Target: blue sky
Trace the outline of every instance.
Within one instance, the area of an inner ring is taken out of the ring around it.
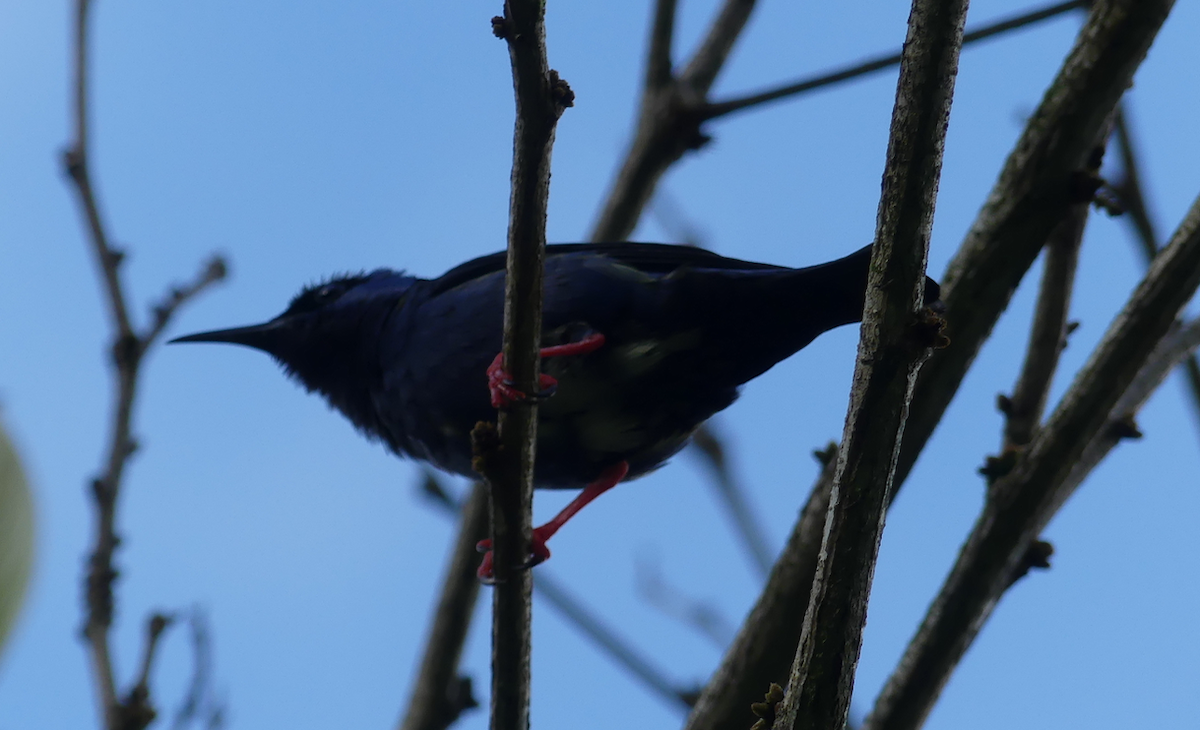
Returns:
[[[214,249],[231,258],[232,278],[179,315],[169,334],[257,322],[277,314],[301,286],[333,272],[389,266],[428,276],[504,246],[513,115],[507,51],[489,32],[500,3],[132,2],[94,6],[94,173],[113,238],[131,252],[123,274],[139,321],[171,282],[187,279]],[[137,419],[139,441],[122,504],[116,668],[126,687],[132,678],[146,612],[203,606],[213,627],[216,688],[234,728],[390,727],[406,701],[453,528],[416,490],[418,470],[358,437],[345,421],[283,378],[266,356],[232,347],[159,348],[148,359]],[[0,729],[86,727],[96,716],[80,641],[80,571],[92,528],[83,488],[100,463],[108,415],[107,325],[78,213],[57,164],[68,137],[68,5],[62,2],[12,0],[0,6],[0,411],[31,473],[39,518],[36,572],[26,608],[0,662]],[[928,727],[1161,727],[1200,713],[1199,534],[1200,431],[1174,375],[1140,416],[1145,440],[1120,446],[1050,526],[1055,568],[1032,575],[1008,593],[948,686]],[[800,266],[841,256],[871,239],[896,76],[887,72],[713,124],[714,144],[673,168],[662,187],[714,249],[742,258]],[[547,571],[572,588],[682,685],[702,681],[720,659],[720,648],[651,606],[635,587],[635,565],[649,561],[677,586],[739,622],[759,585],[691,454],[658,473],[608,493],[558,536]],[[1015,298],[888,517],[858,678],[856,712],[868,708],[944,577],[981,504],[982,484],[974,470],[1000,441],[994,394],[1010,389],[1021,359],[1035,286],[1032,276]],[[649,3],[548,3],[549,56],[578,97],[559,125],[555,154],[548,237],[561,243],[585,237],[631,132]],[[772,546],[781,546],[817,472],[808,452],[841,434],[857,332],[843,327],[759,378],[718,421]],[[1067,17],[965,50],[962,57],[932,243],[930,273],[940,275],[991,186],[1012,143],[1070,45],[1079,19]],[[1200,190],[1200,90],[1186,70],[1200,68],[1200,6],[1180,2],[1136,79],[1129,101],[1155,217],[1165,237]],[[908,3],[792,3],[764,0],[716,87],[716,97],[756,89],[900,46]],[[600,653],[547,605],[535,605],[533,724],[538,727],[609,728],[678,725],[683,718]],[[1083,324],[1072,338],[1053,395],[1060,395],[1142,273],[1123,222],[1096,214],[1087,232],[1073,312]],[[152,688],[163,711],[173,712],[191,670],[184,632],[169,636]],[[684,2],[676,53],[691,50],[716,2]],[[476,629],[463,664],[486,703],[488,639]],[[1030,6],[976,0],[969,26]],[[647,215],[634,238],[669,242],[678,234]],[[570,495],[540,494],[536,519],[551,515]],[[466,730],[487,726],[480,711],[460,722]]]

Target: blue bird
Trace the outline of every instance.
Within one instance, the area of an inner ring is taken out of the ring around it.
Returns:
[[[539,407],[536,487],[585,490],[552,521],[535,530],[530,566],[550,556],[544,542],[579,509],[615,484],[651,472],[684,447],[697,426],[735,401],[739,387],[835,327],[861,321],[871,246],[836,261],[800,269],[736,260],[693,247],[637,243],[549,245],[545,262],[542,396],[551,394]],[[430,281],[387,269],[336,278],[303,290],[280,316],[259,325],[188,335],[172,342],[219,342],[245,345],[271,354],[292,378],[321,395],[369,438],[381,440],[396,454],[422,460],[451,473],[473,477],[470,433],[476,422],[495,419],[495,409],[525,396],[512,388],[500,366],[506,254],[501,252],[469,261]],[[939,285],[927,279],[926,302],[938,299]],[[490,577],[490,552],[479,570],[482,578]]]

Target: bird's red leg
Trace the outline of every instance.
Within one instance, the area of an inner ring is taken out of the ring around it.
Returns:
[[[514,387],[510,376],[503,366],[503,353],[497,355],[487,370],[488,385],[491,396],[491,403],[494,408],[502,408],[516,402],[527,400],[529,396]],[[605,344],[604,334],[592,333],[577,342],[542,348],[539,356],[544,358],[586,354],[595,351]],[[539,374],[539,392],[536,397],[547,397],[552,394],[558,383],[551,375]]]
[[[530,559],[520,567],[529,569],[551,557],[546,543],[566,522],[590,502],[622,481],[628,473],[629,467],[628,462],[624,461],[606,469],[574,499],[550,521],[533,530]],[[485,554],[477,573],[479,579],[490,584],[493,577],[493,557],[491,539],[484,539],[477,544],[477,548]]]

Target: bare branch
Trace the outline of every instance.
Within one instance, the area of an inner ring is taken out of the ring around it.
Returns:
[[[1077,182],[1109,118],[1171,8],[1174,0],[1097,0],[1080,32],[1077,41],[1024,131],[987,200],[941,282],[951,347],[935,353],[920,371],[896,471],[895,490],[899,489],[1009,300],[1045,242],[1071,206],[1081,202]]]
[[[638,593],[652,605],[668,616],[701,634],[719,649],[727,647],[733,634],[733,626],[722,614],[717,607],[706,601],[690,596],[682,589],[669,583],[659,562],[643,555],[638,560],[635,567],[635,580]]]
[[[193,661],[192,677],[186,694],[175,714],[172,724],[172,730],[185,730],[196,720],[206,720],[209,727],[214,727],[221,722],[223,708],[212,699],[212,653],[211,640],[206,616],[199,607],[193,607],[189,613],[188,622],[190,627]]]
[[[1035,437],[1013,471],[990,489],[988,503],[961,551],[955,565],[866,722],[865,730],[913,730],[922,724],[952,672],[1010,584],[1030,546],[1082,477],[1077,468],[1093,443],[1112,429],[1112,417],[1120,396],[1129,389],[1200,284],[1200,201],[1198,197],[1169,245],[1164,249],[1043,427]]]
[[[1090,129],[1094,141],[1169,11],[1170,2],[1140,4],[1129,0],[1121,4],[1103,3],[1092,12],[1073,49],[1022,136],[958,256],[950,278],[943,281],[942,297],[949,307],[952,347],[936,352],[924,366],[918,380],[893,485],[892,499],[939,420],[979,348],[1005,307],[1011,292],[1037,255],[1038,242],[1026,260],[1014,259],[1009,253],[1030,244],[1028,223],[1043,242],[1072,203],[1065,192],[1072,176],[1084,167],[1093,144],[1078,141]],[[769,683],[780,679],[794,649],[799,635],[780,630],[806,605],[816,565],[824,507],[830,485],[827,476],[819,481],[769,579],[765,590],[689,716],[687,730],[722,730],[734,723],[749,722],[746,702],[760,695]],[[984,298],[989,276],[1000,273],[1012,282]],[[946,363],[952,354],[960,361]]]
[[[692,443],[696,449],[704,458],[712,477],[713,483],[733,520],[737,533],[760,576],[765,577],[769,573],[773,558],[772,551],[767,543],[765,531],[751,510],[745,491],[734,477],[727,460],[723,444],[713,431],[710,425],[706,424],[697,430],[693,436]]]
[[[655,11],[648,52],[645,85],[646,90],[656,90],[669,84],[672,80],[672,50],[677,0],[656,0]]]
[[[132,418],[142,358],[179,306],[226,275],[226,265],[215,256],[196,283],[175,291],[169,299],[155,310],[155,322],[141,335],[134,329],[119,272],[125,254],[113,247],[103,222],[90,172],[88,85],[89,25],[90,0],[77,0],[75,7],[73,142],[63,156],[64,169],[74,184],[87,227],[89,241],[101,278],[114,331],[110,352],[114,367],[115,384],[113,409],[108,448],[103,472],[91,481],[91,494],[95,504],[95,540],[89,557],[85,586],[87,613],[83,633],[88,649],[103,725],[110,729],[136,726],[141,717],[131,703],[141,682],[127,700],[118,699],[109,638],[114,612],[113,584],[117,575],[113,559],[119,540],[116,531],[116,509],[125,468],[137,445],[132,435]],[[137,699],[137,704],[149,706],[149,697]]]
[[[1019,448],[1029,443],[1041,419],[1055,371],[1067,336],[1069,310],[1080,246],[1088,214],[1088,203],[1073,206],[1064,220],[1052,233],[1046,245],[1044,271],[1023,367],[1004,412],[1006,416],[1004,451]]]
[[[548,65],[545,42],[544,3],[540,0],[505,0],[504,16],[493,19],[493,32],[507,41],[513,78],[516,113],[510,207],[504,321],[503,364],[517,389],[530,394],[538,392],[546,221],[549,190],[551,152],[558,118],[574,102],[571,90]],[[491,486],[492,543],[496,586],[493,596],[492,700],[490,726],[493,730],[523,730],[529,726],[530,686],[531,602],[532,581],[529,572],[520,567],[529,556],[532,532],[532,497],[538,409],[532,398],[500,411],[497,440],[485,449],[476,448],[478,468]]]
[[[635,645],[620,638],[612,629],[597,618],[582,601],[542,569],[537,569],[534,581],[535,593],[547,600],[573,625],[592,640],[608,655],[662,698],[675,706],[687,710],[694,700],[694,693],[683,689],[672,682],[645,657]]]
[[[1122,160],[1123,178],[1114,186],[1132,224],[1145,261],[1148,266],[1157,253],[1159,241],[1140,180],[1140,168],[1136,148],[1133,141],[1123,103],[1118,109],[1116,120],[1116,136]],[[1184,359],[1183,366],[1193,402],[1193,408],[1200,427],[1200,360],[1193,354]]]
[[[116,713],[116,728],[123,730],[139,730],[148,726],[156,718],[157,713],[150,699],[149,681],[161,638],[164,632],[174,619],[161,613],[155,613],[147,620],[146,637],[143,646],[143,654],[137,680],[133,687],[121,702]]]
[[[221,256],[213,256],[204,265],[194,280],[181,286],[172,287],[163,301],[153,308],[153,321],[149,330],[140,338],[144,349],[154,343],[163,332],[178,309],[213,285],[221,281],[227,276],[228,268],[226,261]]]
[[[898,65],[901,60],[901,53],[882,55],[817,76],[803,79],[765,91],[732,99],[707,104],[698,112],[702,120],[706,121],[771,102],[797,96],[801,94]],[[1090,0],[1072,0],[1036,10],[966,32],[963,36],[963,46],[1053,18],[1073,10],[1086,7]]]
[[[681,84],[698,99],[704,98],[726,62],[733,47],[744,28],[755,6],[755,0],[725,0],[718,15],[710,26],[707,34],[697,50],[680,75]]]
[[[1103,429],[1091,442],[1061,487],[1056,492],[1051,509],[1056,512],[1088,475],[1119,442],[1125,439],[1141,437],[1135,422],[1135,416],[1173,368],[1195,353],[1200,346],[1200,317],[1183,324],[1176,323],[1155,349],[1112,410],[1109,420],[1112,427]]]
[[[816,575],[796,656],[774,727],[780,730],[841,730],[846,726],[870,590],[896,461],[915,379],[937,336],[916,313],[923,305],[928,246],[968,0],[913,0],[891,127],[854,381]]]
[[[480,584],[476,576],[478,557],[476,546],[486,535],[488,530],[488,493],[486,484],[476,482],[462,508],[459,526],[440,596],[426,642],[425,652],[407,711],[399,726],[400,730],[443,730],[453,724],[464,711],[478,705],[471,693],[471,679],[459,675],[458,670],[462,651],[475,610]]]

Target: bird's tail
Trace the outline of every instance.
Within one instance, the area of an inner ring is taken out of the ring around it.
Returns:
[[[736,272],[695,270],[697,298],[692,298],[702,319],[706,345],[715,349],[708,354],[717,369],[712,376],[732,384],[741,384],[755,377],[802,348],[825,331],[862,320],[871,251],[871,245],[840,259],[812,267]],[[938,298],[938,285],[930,279],[926,285],[926,302]]]

